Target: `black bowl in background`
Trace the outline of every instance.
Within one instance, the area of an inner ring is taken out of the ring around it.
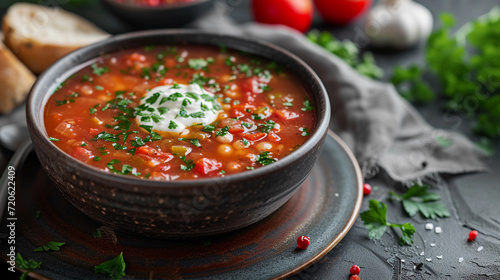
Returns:
[[[213,5],[214,0],[200,0],[193,2],[180,4],[170,5],[149,6],[143,5],[137,5],[126,3],[119,3],[113,0],[101,0],[104,6],[122,20],[134,26],[142,28],[162,28],[181,27],[193,21],[211,9]]]
[[[88,216],[101,223],[122,231],[138,234],[166,238],[183,238],[212,235],[239,229],[259,221],[272,213],[285,203],[297,190],[309,174],[315,163],[324,144],[330,118],[330,106],[327,93],[319,78],[308,65],[289,52],[271,44],[257,40],[191,30],[156,30],[132,33],[112,37],[104,41],[76,50],[54,64],[39,77],[32,89],[27,101],[27,121],[34,147],[42,166],[64,196],[78,209]],[[316,105],[316,121],[314,131],[308,140],[294,152],[275,163],[250,171],[219,178],[196,179],[162,182],[115,174],[103,171],[77,160],[61,150],[50,141],[44,128],[44,107],[55,87],[84,64],[102,55],[122,50],[150,45],[194,44],[218,46],[222,43],[230,48],[257,55],[276,62],[298,77]]]

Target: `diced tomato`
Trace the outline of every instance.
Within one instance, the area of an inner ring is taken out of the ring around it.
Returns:
[[[255,133],[248,133],[244,134],[244,138],[251,141],[257,141],[261,140],[266,137],[267,134],[262,132],[259,132]]]
[[[96,128],[89,128],[89,134],[95,136],[97,134],[99,130]]]
[[[219,127],[223,128],[224,127],[229,126],[229,132],[233,134],[241,133],[245,131],[245,130],[241,124],[241,121],[230,118],[225,118],[227,119],[224,119],[220,122]]]
[[[195,168],[197,172],[201,174],[206,175],[212,172],[217,171],[222,167],[222,163],[221,163],[214,159],[204,158],[200,158],[197,162]]]
[[[126,61],[125,61],[128,66],[133,66],[137,64],[138,63],[144,62],[146,61],[146,57],[139,53],[135,52],[130,55],[126,57]]]
[[[253,110],[254,108],[255,110],[255,106],[251,104],[245,103],[246,104],[241,104],[233,105],[232,108],[233,108],[231,117],[236,118],[241,118],[248,114],[247,109]]]
[[[92,152],[82,147],[76,147],[71,155],[75,158],[81,161],[85,162],[89,160],[93,157]]]
[[[174,82],[174,80],[170,78],[165,78],[167,79],[163,79],[159,81],[159,85],[172,85]]]
[[[156,166],[154,170],[154,172],[166,172],[171,169],[171,166],[167,164],[163,164]]]
[[[278,110],[275,112],[278,117],[283,120],[288,120],[298,118],[300,117],[300,115],[294,112],[293,112],[286,110]]]
[[[271,141],[278,142],[281,140],[281,139],[282,138],[275,133],[272,132],[268,134],[268,137]]]
[[[152,148],[148,146],[142,146],[137,148],[135,154],[138,155],[144,155],[148,156],[152,158],[163,160],[169,160],[173,158],[173,155],[170,153],[160,151],[156,149]]]

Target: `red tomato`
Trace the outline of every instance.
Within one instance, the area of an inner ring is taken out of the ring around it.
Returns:
[[[245,130],[241,124],[242,123],[240,120],[230,119],[232,118],[227,118],[220,121],[219,127],[223,128],[224,127],[228,126],[229,128],[229,132],[233,134],[241,133],[245,131]]]
[[[313,14],[313,5],[312,0],[253,0],[252,6],[254,18],[257,22],[271,24],[282,24],[288,26],[301,32],[304,32],[308,30],[312,22]]]
[[[281,119],[284,120],[289,120],[297,118],[301,117],[300,116],[300,115],[294,112],[289,111],[285,110],[279,110],[274,113]]]
[[[73,152],[72,155],[73,157],[78,159],[81,161],[85,162],[91,159],[92,157],[92,152],[82,147],[76,147]]]
[[[221,163],[214,159],[204,158],[200,158],[197,162],[195,168],[197,172],[201,174],[206,175],[211,172],[216,171],[217,171],[222,167],[222,163]]]
[[[328,22],[336,24],[346,24],[351,22],[365,12],[369,8],[371,4],[371,0],[313,0],[316,6],[323,19]]]
[[[257,141],[262,140],[265,136],[266,138],[266,133],[261,132],[257,132],[255,133],[250,133],[244,134],[244,138],[251,141]]]

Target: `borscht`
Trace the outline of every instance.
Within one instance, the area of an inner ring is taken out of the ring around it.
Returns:
[[[257,56],[221,47],[198,45],[178,45],[174,46],[149,46],[106,54],[78,70],[55,88],[45,107],[44,121],[49,140],[72,157],[105,171],[155,180],[175,180],[222,176],[254,170],[273,163],[292,153],[306,141],[314,130],[316,111],[314,103],[308,95],[299,78],[280,65]]]

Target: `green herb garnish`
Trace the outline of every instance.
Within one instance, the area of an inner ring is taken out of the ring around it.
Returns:
[[[451,216],[449,212],[446,208],[444,204],[437,202],[440,200],[440,196],[438,194],[429,192],[427,190],[429,186],[423,185],[415,185],[408,189],[408,190],[405,194],[401,195],[395,193],[391,191],[389,194],[391,198],[397,201],[401,201],[404,209],[408,215],[415,216],[419,211],[426,219],[435,219],[437,216],[442,218]]]
[[[399,228],[401,231],[403,236],[399,240],[400,245],[410,245],[414,243],[412,237],[415,232],[415,229],[413,225],[409,223],[401,224],[394,224],[387,222],[386,218],[387,210],[387,206],[383,203],[376,200],[369,200],[369,209],[365,211],[360,214],[361,218],[364,223],[366,228],[369,232],[368,236],[371,239],[380,239],[386,231],[388,227],[392,227]]]
[[[57,242],[51,241],[45,245],[42,245],[42,246],[35,249],[33,250],[38,252],[49,251],[60,251],[60,247],[64,245],[66,243],[62,242]]]
[[[116,280],[121,279],[124,275],[125,277],[125,271],[126,265],[123,256],[123,252],[121,252],[119,256],[108,261],[102,263],[94,267],[95,274],[96,273],[100,273],[105,274],[112,278]]]
[[[270,157],[270,152],[268,151],[264,152],[262,152],[262,153],[256,156],[256,162],[261,164],[264,165],[268,165],[273,163],[277,161],[277,160]]]

